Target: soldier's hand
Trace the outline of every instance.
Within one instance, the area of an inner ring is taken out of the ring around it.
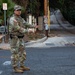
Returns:
[[[17,19],[16,21],[14,18],[14,25],[18,25]]]
[[[34,33],[34,29],[28,29],[29,34],[30,32],[33,33]]]
[[[38,28],[40,26],[36,25],[35,28]]]
[[[17,20],[14,19],[14,23],[18,23]]]

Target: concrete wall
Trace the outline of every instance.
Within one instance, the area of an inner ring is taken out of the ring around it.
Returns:
[[[43,20],[43,16],[39,16],[41,17],[38,17],[38,20],[39,30],[43,30],[44,29]]]

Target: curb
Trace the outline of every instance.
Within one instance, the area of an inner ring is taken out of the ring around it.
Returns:
[[[35,43],[41,43],[45,41],[46,39],[47,41],[47,37],[45,37],[41,39],[36,40],[38,41],[33,41],[25,43],[25,46],[31,45]]]

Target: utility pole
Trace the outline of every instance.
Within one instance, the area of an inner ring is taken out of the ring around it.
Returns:
[[[50,11],[49,4],[49,0],[48,1],[48,20],[49,32],[50,34]]]
[[[47,12],[48,6],[48,0],[44,0],[44,15],[47,16]]]

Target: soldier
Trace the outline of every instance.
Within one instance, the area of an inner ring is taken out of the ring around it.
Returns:
[[[24,62],[26,59],[26,51],[23,49],[25,49],[25,45],[23,39],[25,33],[28,32],[32,32],[32,30],[25,29],[25,26],[31,27],[35,27],[34,26],[29,24],[20,16],[21,14],[21,6],[17,5],[15,5],[14,8],[14,13],[12,17],[10,18],[9,23],[10,24],[9,27],[10,36],[11,40],[10,41],[11,51],[12,55],[11,56],[11,60],[14,72],[21,73],[25,71],[23,70],[30,70],[30,68],[29,68],[25,66],[24,67]]]

